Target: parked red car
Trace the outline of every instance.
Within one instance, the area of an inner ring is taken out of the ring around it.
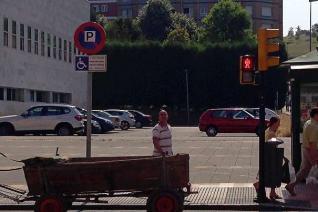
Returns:
[[[204,112],[201,116],[199,120],[199,127],[200,131],[206,132],[207,136],[215,136],[219,133],[256,133],[258,136],[259,126],[259,118],[255,117],[243,108],[219,108],[217,109],[209,109]],[[266,120],[266,124],[269,122]]]

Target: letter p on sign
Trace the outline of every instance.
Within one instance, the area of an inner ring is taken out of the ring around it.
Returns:
[[[84,37],[84,42],[96,42],[96,31],[85,31],[84,33],[85,39]]]

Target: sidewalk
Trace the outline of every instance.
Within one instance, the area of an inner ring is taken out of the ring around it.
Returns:
[[[277,193],[284,198],[276,202],[261,204],[256,203],[252,200],[257,196],[252,184],[236,184],[228,183],[222,184],[201,184],[193,185],[193,191],[198,191],[198,194],[192,194],[185,199],[184,208],[186,210],[242,210],[246,211],[253,210],[307,210],[318,211],[318,185],[300,185],[295,188],[297,196],[291,197],[284,188],[277,189]],[[71,209],[92,210],[145,210],[146,198],[120,197],[114,198],[107,198],[108,204],[79,204],[75,203]],[[0,210],[33,210],[33,202],[28,202],[17,204],[5,199],[0,199]]]

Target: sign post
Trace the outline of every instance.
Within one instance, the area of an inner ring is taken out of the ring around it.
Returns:
[[[106,70],[107,59],[106,55],[93,55],[97,54],[104,48],[106,40],[106,34],[102,26],[94,22],[87,22],[80,25],[76,30],[74,36],[74,42],[76,47],[82,52],[88,54],[86,55],[76,56],[75,61],[75,71],[87,71],[87,113],[86,150],[86,157],[91,157],[91,137],[92,103],[92,82],[93,72],[97,71],[101,72]]]

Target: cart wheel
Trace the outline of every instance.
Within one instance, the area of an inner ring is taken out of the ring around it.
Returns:
[[[165,190],[163,191],[154,192],[154,193],[148,197],[147,204],[147,211],[156,212],[179,212],[183,210],[183,200],[182,196],[175,191],[173,190]]]
[[[64,212],[66,211],[65,207],[61,198],[56,196],[44,196],[46,197],[42,197],[36,201],[35,206],[35,211],[38,212]]]

